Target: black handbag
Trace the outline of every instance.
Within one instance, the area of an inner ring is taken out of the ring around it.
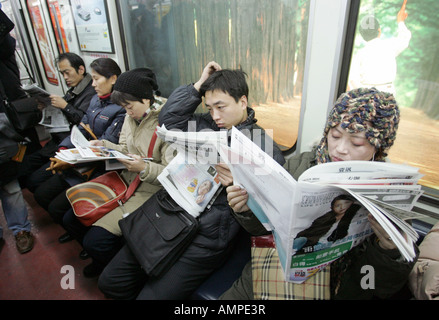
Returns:
[[[0,80],[0,98],[3,100],[6,114],[16,130],[20,132],[32,128],[38,124],[41,119],[42,114],[38,107],[38,103],[36,99],[31,97],[17,100],[10,102],[7,96],[3,85]]]
[[[41,118],[41,112],[38,108],[38,104],[35,98],[23,98],[25,99],[16,100],[12,102],[5,101],[5,110],[10,120],[13,124],[16,130],[20,132],[32,128],[38,124]]]
[[[165,273],[176,262],[191,243],[197,232],[199,225],[198,220],[192,216],[179,206],[163,188],[156,193],[141,206],[133,212],[127,217],[118,221],[127,244],[149,277],[159,277]]]

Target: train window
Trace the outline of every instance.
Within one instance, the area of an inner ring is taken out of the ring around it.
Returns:
[[[375,86],[382,90],[393,91],[401,109],[401,118],[396,141],[389,154],[390,161],[401,163],[405,163],[418,167],[425,176],[419,182],[434,194],[438,194],[439,188],[439,147],[437,142],[439,137],[439,80],[438,76],[439,68],[439,49],[435,44],[439,42],[439,22],[436,15],[439,10],[439,2],[435,0],[388,0],[384,1],[370,0],[361,0],[358,15],[348,82],[350,88],[361,86]]]
[[[205,0],[192,0],[164,1],[145,0],[118,2],[128,56],[129,68],[148,66],[156,72],[162,95],[167,96],[179,85],[196,81],[207,63],[212,60],[216,61],[225,68],[241,68],[247,73],[250,90],[249,101],[256,111],[257,123],[267,129],[273,129],[274,139],[285,149],[291,148],[296,142],[299,124],[302,89],[309,10],[309,1],[301,0],[231,0],[227,1]]]

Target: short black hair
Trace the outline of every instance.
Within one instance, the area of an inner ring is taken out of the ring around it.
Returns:
[[[245,95],[248,100],[249,89],[247,84],[246,79],[247,74],[243,71],[239,69],[236,70],[225,69],[214,72],[201,86],[200,89],[200,93],[203,97],[207,91],[221,90],[225,93],[227,93],[234,98],[237,103],[241,97]]]
[[[82,66],[84,67],[84,74],[86,74],[86,67],[84,61],[80,56],[76,54],[71,52],[66,52],[68,53],[63,53],[59,55],[55,62],[57,65],[60,61],[67,60],[71,63],[70,64],[76,71],[77,72],[79,71],[79,67]]]

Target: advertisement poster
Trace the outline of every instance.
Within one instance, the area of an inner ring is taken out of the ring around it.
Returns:
[[[113,53],[113,48],[111,32],[108,22],[108,16],[106,2],[105,0],[71,0],[71,5],[78,38],[81,51]]]
[[[39,1],[28,1],[27,3],[32,23],[37,41],[43,64],[47,80],[54,85],[58,85],[59,83],[57,76],[56,68],[54,62],[54,58],[52,53],[50,49],[50,45],[48,39],[44,26]]]
[[[56,41],[58,46],[58,50],[61,52],[69,52],[69,48],[67,42],[65,29],[63,25],[62,17],[60,9],[59,0],[48,0],[47,2],[50,14],[52,26],[55,32]]]

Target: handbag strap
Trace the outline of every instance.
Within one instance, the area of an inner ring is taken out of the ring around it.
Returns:
[[[87,125],[82,122],[79,124],[90,134],[93,139],[98,140],[97,136],[95,135],[88,125]]]
[[[137,188],[141,181],[140,179],[140,175],[138,174],[135,179],[131,182],[123,199],[122,198],[122,203],[124,203],[130,198]],[[148,150],[148,158],[152,158],[153,152],[154,147],[157,139],[157,133],[156,135],[157,127],[152,136]]]

